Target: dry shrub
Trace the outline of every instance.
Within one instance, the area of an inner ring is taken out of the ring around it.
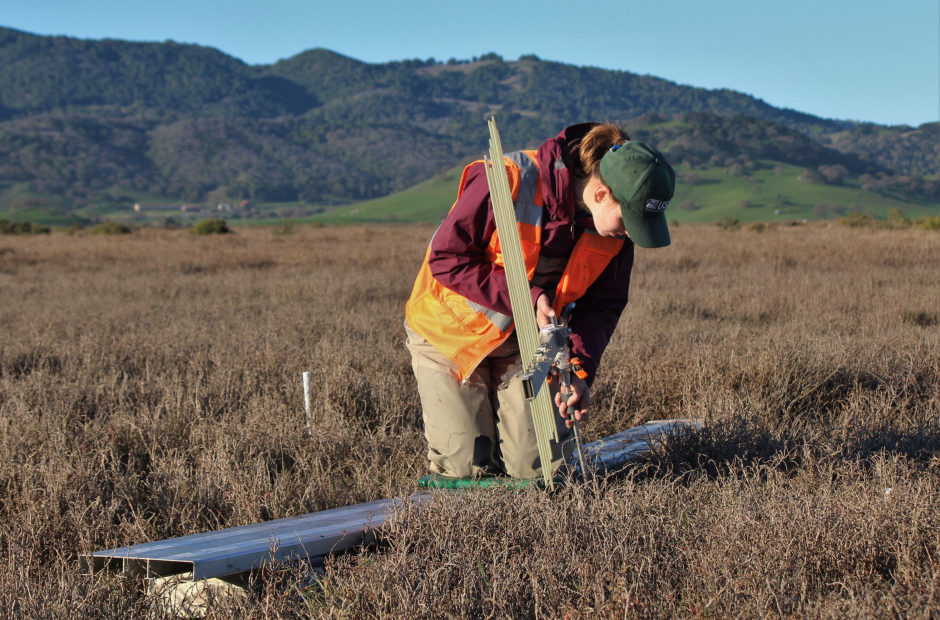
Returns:
[[[658,417],[698,417],[707,421],[704,431],[672,440],[625,477],[549,495],[534,491],[439,496],[431,510],[401,513],[376,550],[332,559],[318,580],[293,567],[272,566],[255,581],[247,601],[220,602],[215,617],[420,616],[925,615],[940,614],[940,529],[937,498],[940,491],[940,348],[936,315],[940,254],[931,231],[769,226],[761,235],[727,235],[714,226],[683,225],[669,249],[637,252],[630,300],[593,388],[595,416],[584,432],[594,439]],[[0,553],[0,606],[19,616],[125,617],[156,612],[155,601],[137,581],[81,572],[80,553],[411,493],[425,463],[419,404],[403,342],[403,308],[431,231],[431,227],[300,228],[289,235],[240,228],[238,235],[197,237],[180,230],[143,230],[128,236],[0,237]],[[306,434],[300,375],[312,370],[318,395],[313,433]]]
[[[922,230],[940,230],[940,216],[922,216],[915,221],[915,225]]]
[[[225,220],[217,218],[212,218],[210,219],[204,219],[197,222],[190,228],[190,233],[197,235],[228,234],[227,233],[231,232]]]

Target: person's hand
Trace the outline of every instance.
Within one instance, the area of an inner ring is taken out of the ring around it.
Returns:
[[[551,319],[555,316],[555,312],[552,308],[547,295],[543,293],[538,298],[536,302],[536,318],[539,329],[552,323]]]
[[[558,392],[555,396],[555,403],[558,408],[559,414],[564,418],[567,427],[572,428],[575,419],[580,422],[588,420],[589,414],[590,396],[589,389],[585,380],[572,376],[571,391],[566,393]]]

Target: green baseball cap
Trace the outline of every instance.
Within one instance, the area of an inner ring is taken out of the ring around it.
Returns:
[[[664,210],[674,195],[675,179],[674,170],[663,155],[653,147],[641,141],[628,141],[612,147],[600,160],[600,172],[603,182],[610,187],[613,197],[620,203],[623,222],[630,239],[637,245],[644,248],[655,248],[668,246],[671,241]]]

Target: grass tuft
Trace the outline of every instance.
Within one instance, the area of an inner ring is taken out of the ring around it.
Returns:
[[[9,235],[28,235],[49,234],[51,229],[47,226],[33,222],[28,222],[8,221],[4,219],[0,219],[0,234]]]
[[[206,219],[196,222],[190,229],[191,233],[199,236],[218,234],[226,234],[231,232],[225,220],[215,218],[213,219]]]
[[[128,226],[118,222],[109,221],[98,224],[87,229],[87,233],[95,235],[123,235],[130,234],[133,230]]]

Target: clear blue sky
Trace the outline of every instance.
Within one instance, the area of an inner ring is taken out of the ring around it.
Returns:
[[[314,47],[326,48],[371,63],[415,58],[466,59],[493,51],[510,60],[531,52],[544,59],[649,74],[681,83],[709,88],[725,87],[752,94],[775,106],[795,109],[825,117],[913,125],[940,120],[940,0],[703,0],[651,1],[619,0],[514,2],[427,0],[376,1],[260,0],[0,0],[0,25],[40,34],[63,34],[77,37],[197,43],[217,48],[250,64],[268,64]]]

